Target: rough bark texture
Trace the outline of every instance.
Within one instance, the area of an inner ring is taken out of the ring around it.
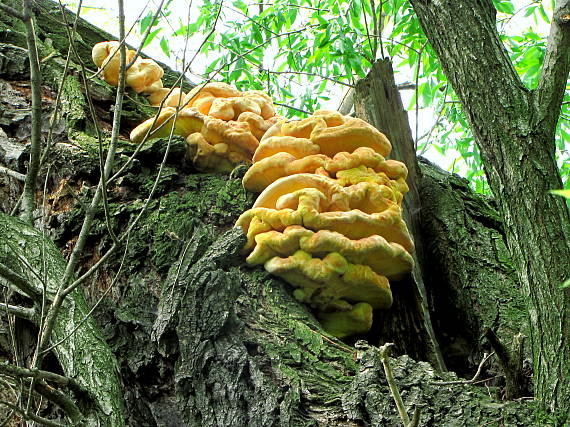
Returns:
[[[467,181],[421,161],[423,177],[420,188],[422,207],[422,235],[426,261],[423,265],[426,286],[429,291],[434,327],[445,358],[446,365],[452,370],[466,376],[472,375],[484,353],[492,350],[482,336],[487,328],[494,330],[505,345],[509,345],[518,332],[526,334],[528,325],[525,299],[521,297],[521,287],[504,241],[504,227],[492,200],[472,193]],[[496,366],[490,370],[489,375],[496,371]]]
[[[342,342],[326,334],[305,305],[297,303],[286,284],[269,276],[262,268],[248,269],[239,251],[243,244],[241,233],[231,228],[239,215],[253,204],[253,196],[242,189],[239,169],[229,176],[197,173],[184,159],[186,145],[183,139],[175,139],[153,202],[131,235],[119,276],[94,313],[94,321],[102,328],[105,341],[118,361],[127,425],[156,426],[188,425],[319,426],[401,425],[374,347],[354,347],[352,341]],[[434,241],[424,246],[424,255],[439,271],[424,273],[436,334],[446,348],[455,335],[468,341],[465,352],[453,362],[471,377],[483,348],[476,329],[491,324],[500,330],[517,330],[516,317],[503,314],[519,308],[520,300],[504,301],[504,283],[509,274],[508,259],[502,259],[501,242],[485,251],[486,243],[500,238],[500,224],[480,218],[497,217],[491,207],[447,174],[431,169],[423,176],[433,177],[440,201],[432,222],[426,220],[423,232],[431,235]],[[65,84],[65,109],[48,168],[43,169],[39,181],[46,182],[45,219],[37,222],[67,256],[81,224],[83,212],[80,202],[89,202],[98,178],[98,159],[86,111],[84,91],[74,76]],[[397,383],[409,413],[418,405],[422,408],[421,425],[534,425],[533,408],[528,402],[498,402],[500,388],[488,382],[489,388],[472,385],[439,385],[434,382],[458,379],[452,374],[438,374],[428,365],[404,356],[392,359]],[[155,140],[144,145],[137,158],[109,188],[110,224],[118,235],[140,211],[165,151],[165,140]],[[25,171],[28,114],[24,83],[13,80],[0,82],[12,96],[10,100],[1,97],[4,137],[0,136],[0,164],[19,172]],[[80,273],[91,266],[111,245],[102,213],[98,213],[80,265]],[[109,287],[122,262],[120,252],[82,287],[89,305],[94,304]],[[0,174],[1,209],[10,212],[23,186],[16,178]],[[91,87],[103,129],[108,121],[112,90],[96,79]],[[0,357],[11,358],[6,314],[0,312]],[[125,123],[125,131],[149,114],[130,99],[124,106],[130,114]],[[24,52],[13,46],[3,46],[1,52],[11,51],[6,61],[18,65]],[[424,345],[408,340],[416,358],[427,360],[430,356]],[[48,62],[46,84],[55,88],[58,63]],[[119,166],[135,149],[128,141],[120,141]],[[466,320],[463,331],[449,327],[460,323],[449,314],[449,304],[460,306],[454,313]],[[475,268],[483,270],[481,282],[471,281],[467,294],[462,291]],[[53,89],[45,86],[44,104],[49,113]],[[372,344],[386,339],[375,332],[366,338]],[[59,370],[56,359],[48,359],[44,368]],[[458,209],[466,209],[459,223],[452,221]],[[446,244],[458,244],[453,257],[446,251]],[[419,319],[414,301],[407,310]],[[444,288],[455,289],[455,295],[445,296]],[[467,252],[469,246],[480,246],[480,252]],[[427,195],[422,201],[424,208],[434,196]],[[472,257],[488,260],[473,266]],[[471,350],[472,360],[460,361]],[[476,232],[462,230],[477,224]],[[449,303],[435,301],[443,295]],[[414,337],[416,329],[404,331]],[[95,351],[86,345],[82,352]]]
[[[570,413],[570,345],[568,341],[570,326],[570,289],[562,290],[558,287],[568,276],[570,269],[570,215],[564,201],[549,194],[549,190],[563,187],[554,156],[554,129],[560,106],[554,104],[558,93],[547,93],[560,91],[560,82],[545,83],[548,90],[539,90],[538,95],[524,87],[517,75],[497,34],[494,8],[491,0],[457,2],[449,0],[411,0],[412,4],[448,78],[461,101],[479,147],[491,188],[495,195],[504,220],[507,241],[529,304],[535,383],[535,394],[552,410],[559,409],[563,419]],[[562,66],[562,92],[568,75],[568,42],[570,27],[555,16],[553,20],[557,33]],[[569,7],[567,1],[559,3]]]

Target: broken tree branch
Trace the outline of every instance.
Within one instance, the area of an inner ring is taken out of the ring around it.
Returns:
[[[570,71],[570,0],[557,0],[554,9],[546,51],[536,92],[536,108],[537,116],[549,133],[554,134]]]

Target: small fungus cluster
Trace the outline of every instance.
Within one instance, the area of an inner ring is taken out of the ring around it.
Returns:
[[[188,145],[188,155],[197,169],[204,171],[229,172],[239,163],[251,164],[253,154],[266,131],[281,118],[276,116],[272,99],[262,91],[254,90],[242,92],[224,83],[213,82],[197,86],[186,94],[178,88],[171,89],[163,88],[161,78],[163,74],[162,68],[152,60],[137,58],[133,65],[126,72],[126,83],[137,92],[147,94],[151,105],[157,106],[163,103],[158,115],[145,121],[132,131],[130,137],[133,142],[140,142],[148,138],[168,137],[171,133],[185,137]],[[100,42],[92,49],[92,56],[95,63],[99,68],[101,77],[111,85],[118,86],[119,60],[118,50],[119,41]],[[127,50],[127,63],[134,57],[135,51]]]
[[[244,177],[244,188],[254,192],[261,192],[252,208],[241,215],[237,222],[247,235],[247,263],[251,265],[263,264],[268,272],[280,277],[295,287],[294,296],[314,308],[324,328],[339,338],[366,332],[372,327],[372,309],[389,308],[392,303],[392,295],[388,279],[398,279],[412,269],[414,245],[402,217],[401,201],[408,188],[406,183],[407,169],[401,162],[384,159],[391,151],[391,144],[384,135],[362,120],[344,116],[337,112],[317,111],[312,117],[298,121],[279,121],[266,132],[253,157],[253,164]]]
[[[135,92],[146,94],[152,106],[159,106],[164,99],[164,106],[176,106],[185,95],[179,88],[170,89],[163,87],[162,78],[164,71],[154,60],[138,57],[131,66],[126,70],[126,86],[131,87]],[[119,51],[120,43],[117,41],[107,41],[98,43],[92,48],[92,58],[99,70],[99,74],[104,81],[113,86],[118,86],[120,66],[120,58]],[[132,50],[126,49],[126,66],[130,63],[134,57],[136,52]]]

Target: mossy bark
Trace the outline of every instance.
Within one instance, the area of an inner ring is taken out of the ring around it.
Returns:
[[[566,18],[570,12],[569,1],[555,1],[550,36],[539,81],[536,90],[530,90],[522,83],[497,32],[496,11],[492,0],[451,1],[410,0],[414,9],[446,75],[458,96],[480,151],[487,177],[505,224],[505,235],[525,296],[529,301],[530,326],[529,331],[533,355],[535,394],[550,411],[559,411],[561,420],[567,420],[570,415],[570,346],[568,336],[570,328],[570,290],[559,287],[568,277],[570,269],[570,213],[564,200],[549,193],[552,189],[562,188],[562,182],[555,156],[555,131],[570,69],[570,24]]]
[[[79,404],[84,416],[86,425],[99,425],[108,423],[114,426],[124,425],[123,402],[116,358],[102,337],[100,328],[92,317],[88,316],[89,308],[84,298],[83,292],[80,288],[69,295],[58,314],[50,343],[55,346],[53,350],[65,375],[73,379],[88,391],[88,396],[72,396]],[[27,283],[37,294],[42,295],[47,308],[58,288],[62,285],[61,280],[64,274],[66,263],[58,248],[38,230],[15,218],[0,213],[0,229],[2,233],[0,241],[0,262],[26,279]],[[10,281],[4,281],[4,286],[9,285]]]

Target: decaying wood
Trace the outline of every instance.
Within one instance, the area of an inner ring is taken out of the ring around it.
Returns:
[[[406,164],[408,171],[407,183],[410,189],[403,202],[404,218],[413,236],[416,250],[414,255],[415,263],[411,276],[392,286],[394,297],[394,306],[383,315],[380,335],[383,342],[395,342],[397,351],[420,358],[427,357],[430,362],[440,370],[445,370],[445,364],[431,322],[428,304],[428,298],[424,283],[422,268],[424,262],[420,220],[421,206],[419,191],[421,177],[406,112],[403,108],[401,99],[394,80],[391,64],[388,60],[382,60],[375,63],[367,77],[356,84],[354,96],[357,116],[372,124],[387,136],[393,147],[391,157]],[[413,329],[416,333],[410,334]]]

